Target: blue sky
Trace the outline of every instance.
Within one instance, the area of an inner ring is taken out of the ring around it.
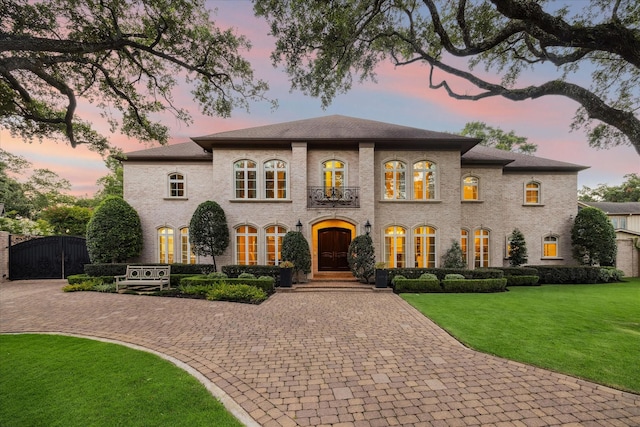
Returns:
[[[386,63],[379,68],[377,83],[354,84],[354,88],[346,94],[338,96],[328,108],[323,110],[319,99],[309,97],[299,92],[291,92],[287,77],[281,70],[273,68],[269,57],[275,42],[268,35],[267,23],[254,17],[251,1],[228,0],[216,1],[209,0],[208,5],[219,10],[213,17],[220,27],[234,27],[237,33],[246,35],[253,44],[252,50],[244,55],[252,62],[256,77],[269,81],[270,87],[268,97],[279,100],[279,107],[273,111],[268,103],[252,103],[248,112],[237,109],[229,119],[204,116],[198,113],[196,105],[190,100],[188,90],[177,90],[174,95],[177,101],[191,111],[194,122],[190,126],[177,122],[170,114],[161,118],[171,129],[171,143],[186,142],[192,137],[229,130],[334,114],[339,114],[438,131],[459,132],[468,121],[481,121],[507,131],[513,130],[538,145],[537,156],[583,165],[591,167],[579,174],[579,189],[584,185],[593,187],[601,183],[619,185],[627,173],[640,173],[640,158],[631,146],[597,150],[589,147],[583,131],[570,132],[570,125],[578,104],[563,97],[546,97],[533,101],[513,102],[498,97],[474,102],[453,100],[442,91],[428,90],[428,68],[418,64],[398,68]],[[104,163],[99,155],[83,147],[74,149],[63,143],[48,141],[28,143],[12,138],[7,131],[0,131],[0,147],[14,154],[21,155],[33,163],[34,167],[51,169],[72,183],[72,192],[76,195],[92,195],[96,188],[95,181],[107,173]],[[151,147],[114,133],[110,138],[113,144],[128,152]],[[93,117],[97,128],[108,135],[108,128],[90,105],[85,104],[78,110],[88,118]],[[544,70],[535,77],[544,78]]]

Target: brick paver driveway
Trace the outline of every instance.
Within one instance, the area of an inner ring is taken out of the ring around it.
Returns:
[[[617,391],[562,375],[478,353],[465,348],[395,295],[386,293],[326,292],[276,294],[260,307],[229,303],[87,292],[61,293],[62,281],[44,283],[19,282],[0,284],[0,332],[57,332],[105,338],[143,346],[184,362],[202,374],[234,400],[258,423],[265,426],[300,426],[475,425],[541,426],[559,425],[610,426],[640,426],[640,396]]]

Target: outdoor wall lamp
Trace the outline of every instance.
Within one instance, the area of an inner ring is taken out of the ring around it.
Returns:
[[[365,224],[364,223],[365,232],[368,236],[370,234],[371,228],[372,227],[368,219],[367,220]]]
[[[300,219],[299,219],[296,225],[296,228],[298,232],[301,232],[303,227],[302,223],[301,223]]]

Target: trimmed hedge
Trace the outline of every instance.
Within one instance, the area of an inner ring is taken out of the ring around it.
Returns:
[[[67,277],[67,280],[70,285],[75,285],[86,281],[90,279],[99,279],[106,284],[110,284],[115,283],[115,276],[90,276],[86,274],[79,274],[77,275],[71,275]]]
[[[506,291],[507,279],[503,278],[496,279],[477,279],[455,280],[445,280],[441,282],[445,292],[454,293],[478,293],[501,292]]]
[[[599,283],[601,282],[600,271],[601,267],[585,266],[537,265],[529,267],[537,269],[540,284],[588,284]]]
[[[227,282],[217,282],[206,294],[206,299],[212,301],[225,301],[258,304],[267,299],[267,294],[264,290],[245,284],[231,284]]]
[[[533,275],[532,276],[526,275],[515,275],[513,276],[506,276],[507,282],[507,287],[512,286],[540,286],[539,280],[539,276]]]
[[[426,273],[433,274],[440,280],[443,280],[447,274],[460,274],[469,279],[484,279],[503,278],[503,273],[501,270],[492,268],[487,268],[471,270],[467,269],[441,268],[390,268],[389,271],[389,284],[391,284],[393,279],[396,275],[401,275],[409,279],[418,279],[421,275]]]
[[[440,284],[440,281],[436,279],[411,279],[401,278],[397,277],[395,281],[394,290],[397,293],[432,293],[443,292],[443,289]]]
[[[103,276],[113,276],[126,274],[126,269],[127,265],[131,265],[136,266],[140,265],[149,266],[165,266],[168,264],[160,263],[118,263],[108,264],[84,264],[84,273],[92,277]],[[205,274],[213,270],[212,264],[186,264],[177,263],[168,265],[171,267],[171,274],[179,274],[194,275]]]
[[[180,287],[195,286],[199,287],[202,286],[212,286],[224,282],[231,285],[236,284],[243,284],[255,287],[261,289],[268,294],[273,293],[275,288],[275,280],[259,279],[248,279],[228,278],[224,279],[218,278],[209,278],[205,276],[191,276],[183,278],[180,282]]]
[[[534,276],[538,274],[537,269],[530,267],[492,267],[492,269],[497,269],[503,271],[504,277],[515,276]]]

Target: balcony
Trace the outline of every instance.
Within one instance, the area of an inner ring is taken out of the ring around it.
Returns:
[[[359,208],[359,187],[308,187],[308,199],[307,208]]]

